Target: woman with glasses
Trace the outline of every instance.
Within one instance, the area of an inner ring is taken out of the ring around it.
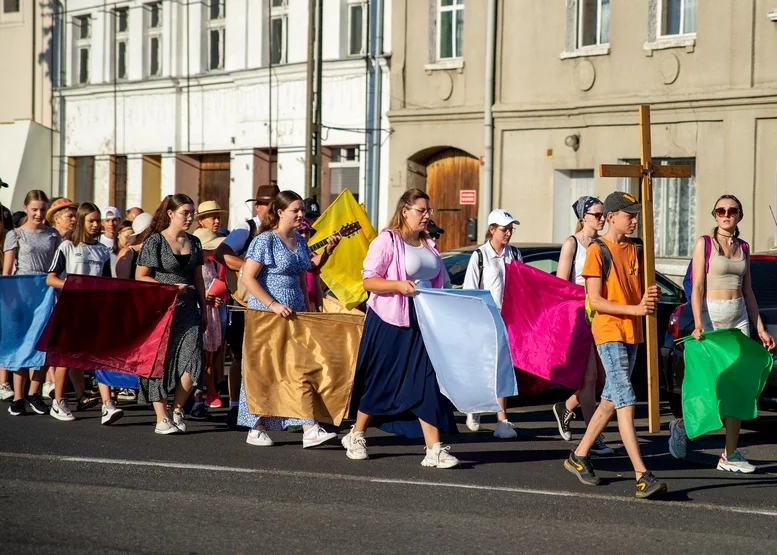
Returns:
[[[588,246],[599,237],[599,232],[604,228],[605,218],[602,202],[597,198],[590,196],[582,196],[571,206],[578,221],[575,233],[566,239],[562,245],[556,276],[584,287],[586,282],[582,274]],[[596,351],[593,343],[581,386],[564,402],[555,403],[553,411],[560,434],[565,441],[571,441],[571,422],[576,416],[575,409],[580,405],[586,427],[596,409],[596,387],[600,374]],[[606,445],[603,434],[597,439],[591,451],[598,455],[614,454],[613,449]]]
[[[723,195],[716,201],[712,214],[717,224],[709,236],[702,236],[696,242],[693,253],[692,266],[693,281],[691,303],[695,325],[692,335],[694,339],[700,340],[702,332],[724,328],[738,329],[747,336],[750,336],[750,322],[754,322],[760,341],[767,350],[775,349],[775,342],[762,321],[751,285],[749,245],[739,238],[738,224],[744,215],[741,203],[734,195]],[[717,465],[718,470],[730,472],[751,473],[757,469],[737,450],[741,421],[724,416],[725,434],[725,446]],[[669,451],[676,458],[685,458],[687,436],[682,418],[670,423]]]
[[[463,288],[489,290],[499,310],[501,311],[504,297],[505,275],[505,266],[513,261],[522,261],[520,251],[509,244],[513,235],[514,225],[521,225],[509,212],[501,209],[496,209],[489,214],[486,242],[473,252],[466,271]],[[506,414],[506,398],[499,398],[498,402],[502,409],[497,415],[497,422],[494,436],[501,439],[512,439],[518,437]],[[472,431],[480,431],[480,414],[467,414],[466,425]]]
[[[207,327],[205,288],[201,268],[204,262],[200,240],[187,232],[194,220],[194,203],[186,194],[176,194],[165,197],[156,212],[150,227],[154,231],[143,243],[137,262],[136,280],[174,285],[178,286],[178,296],[171,325],[163,378],[140,378],[139,404],[153,404],[157,419],[155,433],[166,435],[186,431],[183,408],[193,389],[200,386],[203,369],[203,334]],[[172,419],[168,415],[167,402],[170,393],[174,393]]]

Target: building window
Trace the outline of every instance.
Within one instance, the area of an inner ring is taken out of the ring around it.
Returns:
[[[162,6],[162,2],[154,2],[145,5],[146,37],[146,75],[151,76],[158,76],[162,75],[162,33],[163,29]]]
[[[129,8],[119,8],[114,11],[115,39],[115,79],[120,80],[125,80],[128,76],[128,53],[129,31]]]
[[[350,0],[348,7],[348,56],[363,56],[365,53],[366,35],[365,37],[367,27],[366,23],[367,11],[367,4],[362,0]]]
[[[275,65],[287,63],[287,42],[288,20],[288,4],[287,0],[272,0],[271,8],[270,31],[270,63]]]
[[[437,60],[458,58],[462,58],[463,54],[464,0],[438,0],[437,27]]]
[[[127,156],[116,156],[114,159],[114,192],[112,204],[118,209],[120,213],[124,214],[126,209],[127,187]]]
[[[207,34],[208,34],[208,69],[212,71],[224,69],[225,55],[225,40],[226,6],[226,0],[210,0],[208,7]]]
[[[696,22],[697,0],[661,0],[659,3],[659,12],[658,17],[660,33],[660,37],[688,35],[692,35],[696,33]]]
[[[577,48],[582,48],[590,46],[609,44],[610,0],[578,0],[577,27]]]
[[[331,157],[329,166],[330,170],[330,192],[333,199],[345,189],[349,189],[358,202],[359,198],[360,184],[360,152],[359,147],[353,146],[346,147],[331,147]]]
[[[77,84],[88,84],[90,79],[89,72],[91,41],[91,16],[87,15],[74,17],[74,31],[73,35],[75,38],[75,74],[77,77]]]
[[[20,13],[21,9],[21,0],[3,0],[3,13],[5,14],[16,13]]]

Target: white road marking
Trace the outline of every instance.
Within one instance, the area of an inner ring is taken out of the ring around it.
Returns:
[[[214,465],[208,465],[162,461],[149,461],[52,455],[0,452],[0,458],[39,460],[54,462],[65,462],[122,466],[150,467],[250,474],[304,478],[331,479],[369,483],[408,486],[433,487],[487,491],[551,497],[580,498],[612,502],[631,503],[649,507],[651,502],[634,498],[620,497],[602,494],[584,493],[562,490],[557,491],[527,488],[413,480],[387,479],[345,474],[327,474],[299,471],[290,471],[271,469],[260,469]],[[777,517],[777,510],[767,510],[750,507],[737,507],[698,502],[675,503],[678,508],[685,508]],[[666,508],[670,501],[656,505]]]

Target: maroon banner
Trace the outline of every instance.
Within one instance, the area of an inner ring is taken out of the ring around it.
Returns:
[[[177,287],[123,279],[69,275],[53,312],[36,348],[47,353],[47,365],[87,369],[105,369],[149,378],[162,378],[173,314],[177,296]]]

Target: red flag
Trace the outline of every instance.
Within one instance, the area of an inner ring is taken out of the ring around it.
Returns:
[[[177,286],[111,278],[69,275],[53,313],[36,347],[47,354],[47,365],[88,369],[106,369],[151,378],[161,378],[163,374],[171,323],[177,295]]]

